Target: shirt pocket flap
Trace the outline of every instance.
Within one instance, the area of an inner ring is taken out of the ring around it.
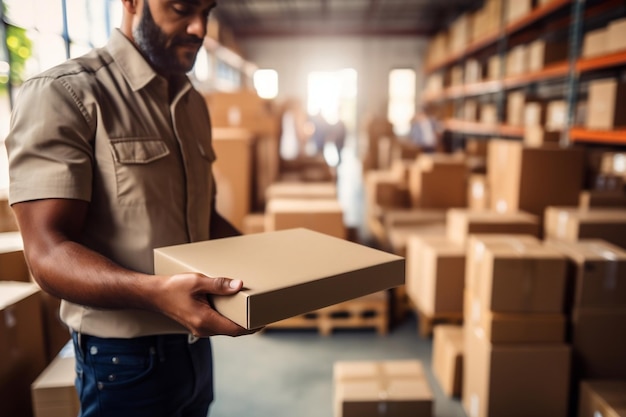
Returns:
[[[169,149],[163,140],[150,138],[148,139],[127,139],[112,141],[111,144],[112,151],[116,162],[124,164],[146,164],[164,157],[170,153]]]

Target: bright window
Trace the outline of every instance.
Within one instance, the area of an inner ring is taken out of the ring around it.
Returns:
[[[275,70],[271,69],[259,69],[254,72],[253,78],[254,86],[258,94],[261,98],[270,99],[276,98],[278,94],[278,74]]]
[[[415,114],[416,84],[416,75],[414,70],[410,69],[393,69],[389,75],[389,95],[388,116],[389,120],[393,125],[395,134],[401,136],[409,133],[411,120]]]

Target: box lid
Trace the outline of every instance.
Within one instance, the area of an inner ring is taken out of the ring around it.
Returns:
[[[178,245],[155,249],[155,274],[169,274],[196,271],[211,277],[226,277],[244,280],[244,287],[239,293],[229,296],[213,296],[214,307],[222,314],[247,329],[257,328],[290,317],[375,292],[404,284],[405,263],[402,257],[307,229],[298,228]]]

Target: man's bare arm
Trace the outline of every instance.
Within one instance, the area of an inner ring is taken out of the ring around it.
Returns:
[[[195,273],[187,273],[170,276],[149,275],[125,269],[103,256],[81,245],[79,237],[85,221],[88,205],[85,201],[66,199],[44,199],[14,204],[13,209],[16,215],[24,241],[25,255],[34,278],[46,292],[74,303],[92,307],[114,309],[140,309],[159,312],[179,322],[196,336],[207,336],[221,334],[233,336],[250,333],[210,308],[206,294],[235,294],[243,285],[241,281],[224,278],[211,278]]]

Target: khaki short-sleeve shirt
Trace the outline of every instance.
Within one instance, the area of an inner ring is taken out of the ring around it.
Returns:
[[[81,243],[128,269],[153,274],[153,248],[209,239],[210,214],[214,193],[211,167],[215,158],[211,142],[211,126],[205,102],[186,77],[180,77],[176,95],[170,99],[166,80],[157,75],[130,41],[117,30],[106,46],[40,74],[24,84],[13,112],[11,131],[6,140],[10,170],[10,203],[49,198],[81,199],[90,203]],[[182,326],[165,316],[147,311],[94,309],[62,301],[61,317],[73,330],[101,337],[133,337],[154,334],[187,332]]]

